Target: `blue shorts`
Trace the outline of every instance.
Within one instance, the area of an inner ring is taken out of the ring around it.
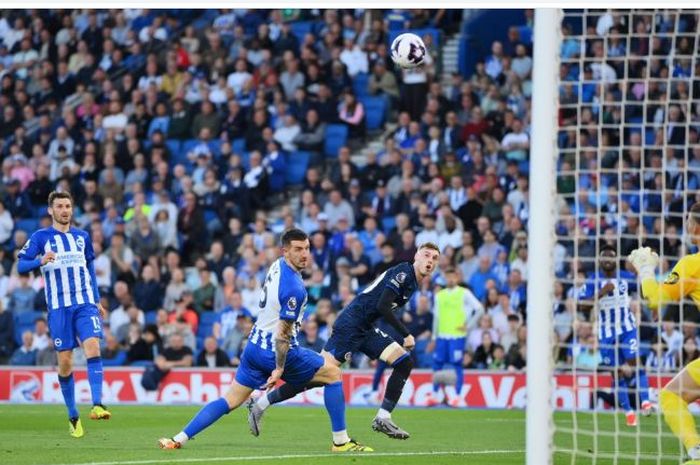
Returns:
[[[235,378],[238,383],[253,389],[259,389],[266,383],[269,376],[276,366],[275,353],[261,348],[253,343],[247,343],[243,352],[240,365],[236,372]],[[289,350],[281,379],[293,386],[302,386],[307,384],[324,364],[324,358],[318,353],[306,348],[294,347]]]
[[[92,304],[82,304],[48,311],[48,325],[50,334],[53,339],[56,351],[66,351],[78,347],[78,341],[82,341],[94,337],[103,338],[101,315],[96,305]]]
[[[435,347],[433,357],[435,363],[439,365],[462,363],[463,361],[466,338],[463,337],[459,338],[436,338]]]
[[[361,352],[367,355],[370,359],[374,360],[378,359],[384,350],[390,345],[397,342],[383,331],[375,327],[368,329],[339,326],[336,324],[333,329],[332,335],[327,342],[324,349],[335,357],[338,361],[342,363],[351,359],[354,352]]]
[[[620,365],[626,361],[636,359],[639,347],[638,341],[637,330],[624,332],[616,337],[603,338],[599,340],[599,347],[603,365],[616,367]]]

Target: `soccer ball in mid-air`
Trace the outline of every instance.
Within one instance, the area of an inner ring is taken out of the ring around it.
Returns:
[[[422,39],[418,36],[412,33],[405,33],[396,37],[392,43],[391,48],[391,58],[400,68],[414,68],[423,65],[427,51],[426,47]]]

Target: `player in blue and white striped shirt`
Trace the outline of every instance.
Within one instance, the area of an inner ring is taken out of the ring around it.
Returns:
[[[596,303],[598,310],[597,316],[598,336],[603,364],[613,369],[617,388],[617,395],[621,407],[625,412],[627,424],[634,427],[637,423],[636,414],[631,407],[628,390],[631,379],[635,379],[638,387],[642,413],[646,416],[652,412],[652,406],[648,394],[648,377],[643,367],[637,364],[639,343],[636,319],[630,307],[629,284],[618,272],[618,258],[616,249],[610,246],[603,246],[600,251],[599,260],[600,273],[595,277],[595,292],[593,288],[593,283],[589,283],[586,294],[591,298],[597,290]]]
[[[91,388],[93,407],[90,413],[90,419],[109,419],[111,414],[101,402],[103,373],[99,341],[102,336],[102,323],[105,313],[99,302],[99,293],[93,263],[95,256],[90,237],[86,232],[71,226],[73,211],[73,199],[69,193],[53,191],[48,197],[48,211],[53,220],[52,226],[34,232],[18,254],[18,273],[28,273],[39,267],[44,278],[49,330],[58,354],[59,373],[58,377],[69,417],[69,432],[74,437],[82,437],[84,433],[75,403],[74,382],[72,371],[72,349],[81,344],[87,360],[88,380]]]

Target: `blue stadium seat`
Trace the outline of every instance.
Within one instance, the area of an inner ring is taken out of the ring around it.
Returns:
[[[381,129],[384,124],[386,109],[386,101],[384,97],[365,96],[359,99],[362,103],[364,107],[367,130],[374,130]]]
[[[220,314],[216,312],[206,311],[201,313],[200,320],[200,325],[212,325],[217,322],[218,322],[220,318]]]
[[[246,146],[246,142],[244,138],[233,139],[231,146],[232,144],[232,152],[240,155],[245,152]]]
[[[388,235],[391,231],[396,225],[396,218],[393,216],[387,216],[382,218],[381,217],[381,221],[384,232]]]
[[[328,124],[326,128],[324,151],[325,155],[330,158],[337,158],[339,149],[346,144],[348,133],[348,129],[346,125],[342,124]]]
[[[649,127],[645,130],[645,141],[646,145],[654,145],[655,139],[655,133],[653,128]]]
[[[154,324],[156,323],[157,315],[157,311],[147,311],[149,312],[145,312],[145,324]]]
[[[175,156],[179,154],[181,147],[181,141],[176,139],[169,139],[167,140],[166,141],[166,146],[171,156]]]
[[[518,27],[519,34],[521,42],[527,45],[532,44],[533,30],[530,26],[526,25],[523,25]]]
[[[144,360],[139,360],[131,363],[130,366],[141,367],[147,367],[152,365],[153,363],[152,361]]]
[[[369,75],[366,73],[359,73],[353,77],[353,82],[352,84],[354,93],[358,98],[370,95],[369,94]]]
[[[39,220],[34,218],[29,219],[20,219],[16,220],[15,225],[15,230],[21,230],[26,232],[30,235],[38,229],[39,229]]]
[[[432,354],[426,352],[429,340],[425,339],[420,339],[416,341],[415,352],[417,359],[418,364],[418,368],[428,368],[432,367]]]
[[[313,24],[309,21],[299,21],[297,22],[292,22],[288,25],[290,25],[290,29],[293,35],[298,39],[300,43],[302,43],[306,34],[312,32],[312,28]]]
[[[285,181],[287,185],[298,185],[303,183],[305,175],[309,162],[311,154],[305,151],[298,151],[287,154],[287,165]]]
[[[18,345],[22,345],[22,333],[28,330],[33,332],[34,328],[34,321],[38,318],[43,316],[43,312],[31,311],[33,312],[24,312],[14,315],[15,331],[15,340]]]

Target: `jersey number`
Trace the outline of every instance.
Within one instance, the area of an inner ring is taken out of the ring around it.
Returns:
[[[90,317],[93,324],[94,329],[96,330],[100,330],[100,321],[99,317],[95,316],[92,316]]]
[[[268,275],[263,286],[261,300],[260,298],[259,307],[261,308],[265,308],[267,303],[267,286],[270,281],[271,283],[272,277]]]

